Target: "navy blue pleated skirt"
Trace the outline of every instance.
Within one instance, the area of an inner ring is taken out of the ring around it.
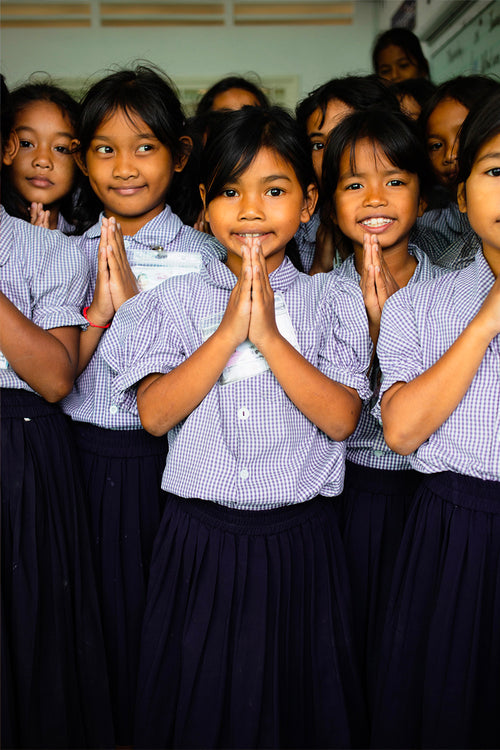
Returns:
[[[160,530],[155,543],[142,639],[137,698],[135,746],[139,748],[324,748],[366,746],[365,712],[356,657],[353,646],[350,595],[344,555],[332,499],[318,498],[306,503],[270,511],[235,511],[208,501],[184,499],[168,494]]]
[[[344,488],[337,502],[341,535],[343,539],[352,591],[355,636],[362,669],[365,675],[365,689],[368,708],[372,705],[375,686],[377,661],[395,563],[406,522],[414,501],[416,491],[424,475],[411,470],[391,471],[366,467],[347,461]]]
[[[49,404],[35,394],[21,390],[1,389],[0,394],[1,441],[2,623],[2,747],[47,748],[92,748],[113,747],[114,743],[103,640],[89,544],[81,481],[67,419],[56,405]]]
[[[408,520],[395,569],[382,647],[373,724],[372,746],[388,748],[500,748],[500,484],[446,472],[425,478],[419,490],[415,506]]]
[[[168,448],[167,437],[155,438],[144,430],[110,430],[75,421],[73,428],[85,482],[85,494],[88,511],[105,642],[116,738],[117,745],[130,745],[132,741],[138,656],[150,561],[154,539],[159,527],[163,505],[161,482]]]

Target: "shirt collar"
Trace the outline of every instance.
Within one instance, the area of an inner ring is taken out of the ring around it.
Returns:
[[[150,247],[160,246],[164,247],[174,241],[184,225],[179,217],[171,211],[170,206],[166,205],[163,211],[148,222],[142,227],[138,231],[131,239],[138,244]],[[101,212],[98,222],[87,231],[87,238],[93,238],[100,237],[101,227],[101,223],[103,216]],[[125,234],[126,239],[131,237]]]
[[[232,290],[236,282],[236,277],[228,267],[222,261],[217,258],[213,258],[203,270],[202,274],[208,282],[218,287]],[[273,291],[284,291],[294,283],[300,273],[286,255],[283,261],[278,268],[273,271],[269,276],[270,284]]]

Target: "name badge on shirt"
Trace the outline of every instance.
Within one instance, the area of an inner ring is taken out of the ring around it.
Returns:
[[[155,287],[170,277],[194,272],[199,273],[202,267],[202,257],[200,253],[192,252],[166,251],[160,245],[147,248],[138,248],[125,241],[125,245],[130,265],[135,276],[140,291],[146,291]]]
[[[264,372],[270,369],[269,365],[257,347],[247,339],[239,345],[230,358],[220,378],[221,385],[249,378]],[[283,297],[279,292],[274,295],[276,325],[281,334],[296,350],[300,351],[296,334]],[[213,334],[220,324],[222,316],[205,320],[202,324],[202,334],[205,341]]]
[[[0,370],[3,369],[9,369],[10,366],[7,360],[1,351],[0,352]]]

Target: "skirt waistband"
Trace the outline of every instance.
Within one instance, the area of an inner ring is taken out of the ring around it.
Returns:
[[[22,418],[26,419],[63,414],[58,404],[50,403],[34,392],[23,389],[18,389],[0,388],[0,411],[2,419],[17,419]]]
[[[381,486],[383,486],[383,491],[389,493],[402,493],[407,494],[412,487],[415,492],[422,480],[423,475],[411,469],[398,470],[378,469],[354,463],[350,461],[346,461],[346,477],[350,485],[362,490],[375,491],[379,491]]]
[[[452,472],[441,472],[434,474],[426,475],[421,487],[429,490],[444,500],[461,507],[493,513],[500,513],[500,482],[482,479]]]
[[[71,427],[79,450],[89,453],[93,453],[101,456],[120,457],[126,458],[156,455],[166,455],[168,450],[168,442],[167,435],[156,437],[150,434],[143,429],[125,430],[111,430],[87,423],[74,421]]]
[[[176,508],[196,519],[201,523],[216,528],[223,528],[230,532],[238,534],[255,535],[277,533],[302,524],[318,517],[328,515],[335,520],[334,498],[327,498],[320,496],[304,502],[272,509],[260,510],[241,510],[227,507],[213,501],[193,498],[184,498],[165,491],[166,507]]]

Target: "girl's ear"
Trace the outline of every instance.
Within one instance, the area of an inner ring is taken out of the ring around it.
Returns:
[[[459,209],[461,213],[466,213],[467,209],[466,202],[466,193],[465,182],[463,182],[458,185],[457,194],[457,200]]]
[[[3,155],[3,163],[7,166],[11,165],[19,149],[20,144],[18,135],[15,131],[11,131],[4,150]]]
[[[184,168],[192,151],[193,145],[192,139],[188,136],[182,136],[179,140],[181,144],[182,148],[182,152],[175,162],[174,167],[174,171],[181,172]]]
[[[203,205],[203,214],[205,221],[209,222],[206,201],[206,192],[205,185],[200,183],[199,188],[200,194]]]
[[[309,221],[314,213],[318,198],[318,189],[315,184],[311,183],[307,188],[301,213],[301,222],[306,223]]]
[[[419,200],[418,208],[417,212],[417,216],[420,217],[423,215],[427,208],[428,204],[427,200],[423,197],[420,197]]]
[[[83,173],[84,175],[88,177],[88,172],[82,152],[79,147],[80,147],[80,142],[74,138],[71,145],[73,157],[77,165]]]

